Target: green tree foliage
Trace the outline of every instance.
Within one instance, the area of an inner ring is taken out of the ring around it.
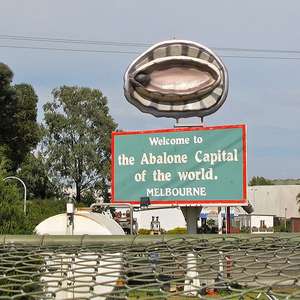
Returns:
[[[184,227],[178,227],[174,228],[170,230],[167,231],[167,234],[187,234],[187,229]]]
[[[272,181],[274,185],[300,185],[300,179],[273,179]]]
[[[7,171],[10,167],[10,163],[11,163],[5,154],[7,150],[2,146],[0,146],[0,234],[32,234],[35,227],[37,225],[43,220],[53,215],[65,212],[65,200],[39,200],[27,201],[27,215],[24,217],[23,204],[24,206],[23,197],[23,189],[18,182],[11,180],[3,180],[10,175]],[[33,162],[32,168],[38,169],[37,163],[30,159],[27,163]],[[37,178],[42,172],[38,170],[39,174],[36,174]],[[21,174],[17,176],[25,180],[25,179],[20,176]]]
[[[5,150],[8,151],[10,143],[16,139],[16,120],[17,116],[16,113],[17,101],[17,97],[15,89],[11,85],[12,80],[13,76],[13,73],[7,65],[0,63],[0,144],[2,147],[2,149],[6,146]]]
[[[16,170],[24,160],[26,156],[30,151],[36,147],[41,138],[41,131],[39,126],[37,122],[37,106],[38,98],[32,86],[27,84],[19,84],[14,86],[16,91],[17,96],[16,119],[16,137],[10,145],[11,153],[10,157],[14,164],[14,170]]]
[[[28,189],[29,194],[30,198],[32,197],[41,199],[50,198],[60,194],[59,188],[54,183],[50,181],[49,176],[48,168],[46,160],[41,152],[39,152],[34,155],[31,153],[29,153],[24,161],[21,165],[21,169],[18,173],[18,175],[25,183]]]
[[[32,234],[34,230],[34,229],[39,223],[48,218],[55,215],[66,212],[66,202],[62,199],[55,199],[57,200],[51,199],[42,200],[40,199],[34,199],[36,200],[29,201],[28,204],[27,214],[25,220],[25,226],[23,230],[24,230],[26,234]]]
[[[66,205],[64,200],[55,200],[51,199],[45,200],[37,199],[27,202],[27,213],[24,217],[23,206],[23,202],[20,198],[20,194],[16,188],[10,185],[6,187],[5,194],[6,192],[6,198],[0,202],[0,234],[33,234],[34,228],[41,222],[49,217],[53,216],[57,214],[64,213],[66,209],[65,206]],[[0,197],[1,195],[1,190],[3,191],[0,183]],[[18,199],[14,198],[12,198],[18,194]]]
[[[6,170],[11,168],[11,161],[8,159],[7,154],[7,146],[5,145],[0,145],[0,172],[2,172],[2,175],[7,175]]]
[[[3,147],[0,147],[0,234],[32,234],[35,227],[43,220],[56,214],[65,212],[65,200],[55,200],[51,199],[45,200],[38,199],[30,201],[27,201],[27,215],[24,217],[23,204],[24,206],[23,197],[23,190],[18,182],[11,180],[3,180],[9,175],[6,170],[9,168],[10,162],[5,155],[5,148],[3,151]],[[33,160],[34,168],[38,168],[37,164]],[[19,173],[17,177],[21,177]],[[36,177],[41,176],[37,174]],[[30,163],[29,159],[28,163]]]
[[[38,99],[32,87],[27,84],[21,84],[13,86],[11,84],[13,77],[13,73],[7,65],[0,63],[0,141],[0,145],[6,146],[7,155],[11,161],[11,170],[17,170],[21,163],[29,152],[35,147],[40,139],[40,131],[36,120],[37,116],[37,103]]]
[[[19,191],[15,185],[9,181],[4,180],[8,175],[6,171],[7,161],[4,156],[0,154],[0,215],[0,234],[6,234],[18,232],[22,231],[22,227],[24,226],[23,209],[23,203]]]
[[[215,220],[213,219],[208,219],[206,223],[207,225],[211,227],[215,225]]]
[[[138,234],[141,235],[150,235],[151,230],[149,229],[142,228],[138,230]]]
[[[267,179],[263,177],[255,176],[254,177],[253,176],[249,182],[249,186],[266,185],[273,185],[273,184],[272,180]]]
[[[13,75],[13,73],[11,69],[6,65],[2,63],[0,63],[0,89],[3,94],[1,95],[3,95],[5,91],[9,88],[12,81]]]
[[[107,194],[108,183],[110,179],[110,154],[111,132],[116,129],[117,125],[109,114],[109,110],[107,104],[107,100],[99,90],[74,86],[72,87],[64,86],[52,91],[54,100],[44,105],[45,117],[45,128],[46,132],[45,141],[46,150],[51,172],[62,181],[65,187],[75,186],[76,192],[76,201],[80,202],[85,192],[90,191],[100,191],[105,198]]]

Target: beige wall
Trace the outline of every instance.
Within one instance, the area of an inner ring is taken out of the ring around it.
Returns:
[[[248,187],[248,199],[254,207],[254,211],[253,214],[261,214],[274,215],[278,217],[300,217],[300,212],[298,211],[300,204],[297,205],[296,195],[300,193],[300,185],[275,185],[271,186],[254,186]]]

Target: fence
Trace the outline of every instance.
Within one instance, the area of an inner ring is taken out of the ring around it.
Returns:
[[[234,235],[225,237],[217,235],[145,236],[27,236],[0,236],[0,299],[125,299],[169,299],[173,300],[188,299],[300,299],[300,235],[285,234],[285,235]]]

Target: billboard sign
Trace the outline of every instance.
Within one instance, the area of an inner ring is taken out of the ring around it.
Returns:
[[[246,125],[228,125],[226,126],[200,127],[126,132],[114,132],[112,136],[112,202],[119,203],[129,203],[139,205],[141,197],[149,197],[152,204],[169,204],[186,205],[191,204],[224,205],[247,205],[246,194],[247,189],[246,170]]]

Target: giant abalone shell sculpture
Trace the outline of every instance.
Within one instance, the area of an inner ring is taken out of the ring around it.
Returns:
[[[176,119],[190,117],[202,117],[214,113],[225,101],[228,91],[228,76],[227,71],[221,60],[209,49],[197,43],[183,40],[170,40],[154,45],[137,58],[133,62],[128,68],[124,76],[124,92],[127,100],[143,112],[152,114],[157,117],[171,117]]]

